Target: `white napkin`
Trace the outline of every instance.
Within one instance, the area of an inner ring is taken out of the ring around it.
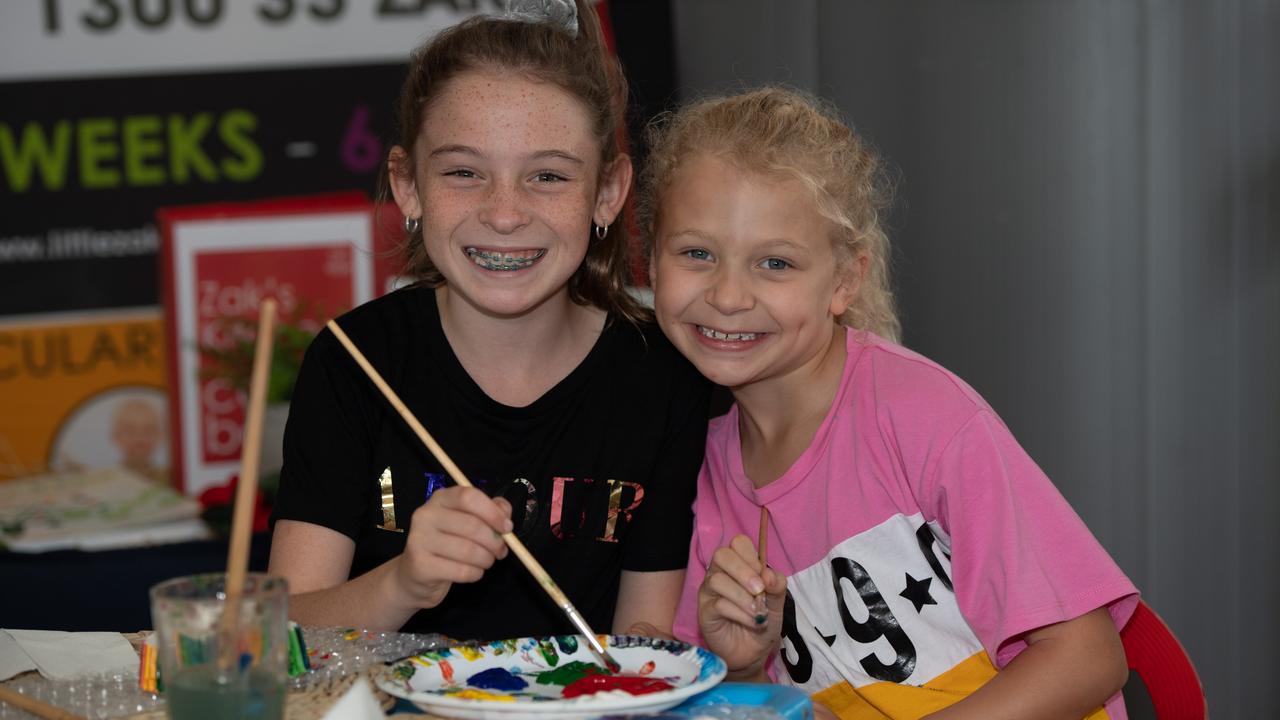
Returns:
[[[8,672],[10,657],[16,664],[12,667],[21,667],[21,656],[25,656],[31,665],[22,669],[38,669],[43,677],[53,680],[65,680],[81,676],[117,672],[137,672],[139,658],[131,645],[120,633],[106,632],[71,632],[9,629],[0,631],[0,635],[11,638],[13,646],[0,641],[0,665]],[[14,645],[17,650],[17,654],[9,654]]]
[[[367,680],[363,678],[356,681],[323,716],[321,720],[381,720],[386,717]]]

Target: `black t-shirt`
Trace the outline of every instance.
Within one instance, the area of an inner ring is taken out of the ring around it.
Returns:
[[[692,501],[704,448],[710,386],[656,328],[611,317],[589,355],[567,377],[526,408],[506,407],[486,395],[461,366],[443,333],[433,289],[412,286],[370,302],[339,318],[339,324],[468,478],[492,496],[502,495],[512,502],[516,533],[597,632],[610,631],[621,570],[654,571],[685,569],[692,527]],[[353,578],[402,553],[412,514],[437,488],[452,484],[442,468],[327,329],[307,351],[294,392],[284,440],[284,462],[274,518],[296,520],[331,528],[354,539]],[[512,553],[473,584],[455,584],[439,607],[418,611],[402,629],[414,632],[440,632],[456,638],[492,639],[571,633],[574,628]],[[384,511],[383,490],[388,476],[394,505],[394,522]]]

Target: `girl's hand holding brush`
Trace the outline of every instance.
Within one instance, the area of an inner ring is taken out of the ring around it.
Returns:
[[[512,531],[511,506],[504,498],[492,499],[476,488],[454,486],[437,490],[426,503],[415,510],[408,534],[404,553],[397,559],[396,579],[406,601],[413,609],[434,607],[443,601],[453,584],[477,582],[497,561],[506,557],[509,551],[500,534]]]
[[[750,682],[768,682],[765,672],[766,661],[780,645],[783,611],[785,604],[786,578],[763,563],[757,549],[746,535],[739,535],[727,546],[716,550],[699,591],[698,604],[699,627],[708,648],[725,660],[729,670],[728,680]]]

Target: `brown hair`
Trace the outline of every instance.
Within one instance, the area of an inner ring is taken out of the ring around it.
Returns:
[[[600,151],[601,172],[620,155],[622,119],[626,104],[627,86],[618,63],[607,52],[601,25],[591,2],[575,0],[578,17],[577,36],[548,22],[534,22],[491,16],[476,16],[445,30],[413,52],[397,105],[401,146],[409,158],[402,171],[413,175],[413,152],[428,106],[448,81],[464,73],[479,70],[519,73],[538,81],[552,83],[579,100],[587,111]],[[568,281],[569,296],[575,303],[592,305],[634,321],[647,317],[647,311],[626,292],[631,248],[625,209],[612,223],[603,239],[591,237],[585,259]],[[406,236],[403,245],[406,273],[432,288],[447,282],[427,254],[420,230]],[[384,203],[389,194],[384,175],[379,203]]]
[[[661,196],[682,163],[699,153],[711,153],[749,171],[795,178],[813,193],[818,211],[832,223],[832,240],[839,257],[846,262],[864,254],[870,262],[854,302],[838,320],[841,324],[897,341],[901,331],[890,283],[890,244],[881,219],[892,195],[887,176],[875,153],[840,117],[832,105],[789,88],[767,87],[750,92],[702,100],[653,121],[648,132],[650,156],[640,184],[640,211],[645,235],[652,240],[661,212]]]

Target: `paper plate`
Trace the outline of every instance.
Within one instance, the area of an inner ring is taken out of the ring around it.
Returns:
[[[519,718],[590,718],[617,713],[654,712],[670,708],[692,696],[715,686],[726,674],[725,662],[706,650],[683,642],[636,636],[600,636],[612,656],[621,666],[623,675],[666,682],[670,687],[640,694],[610,688],[566,698],[584,685],[608,685],[615,681],[580,678],[604,672],[583,637],[571,635],[542,638],[523,638],[431,651],[398,662],[378,673],[377,684],[384,692],[406,699],[429,713],[447,717],[492,720],[515,720]]]

